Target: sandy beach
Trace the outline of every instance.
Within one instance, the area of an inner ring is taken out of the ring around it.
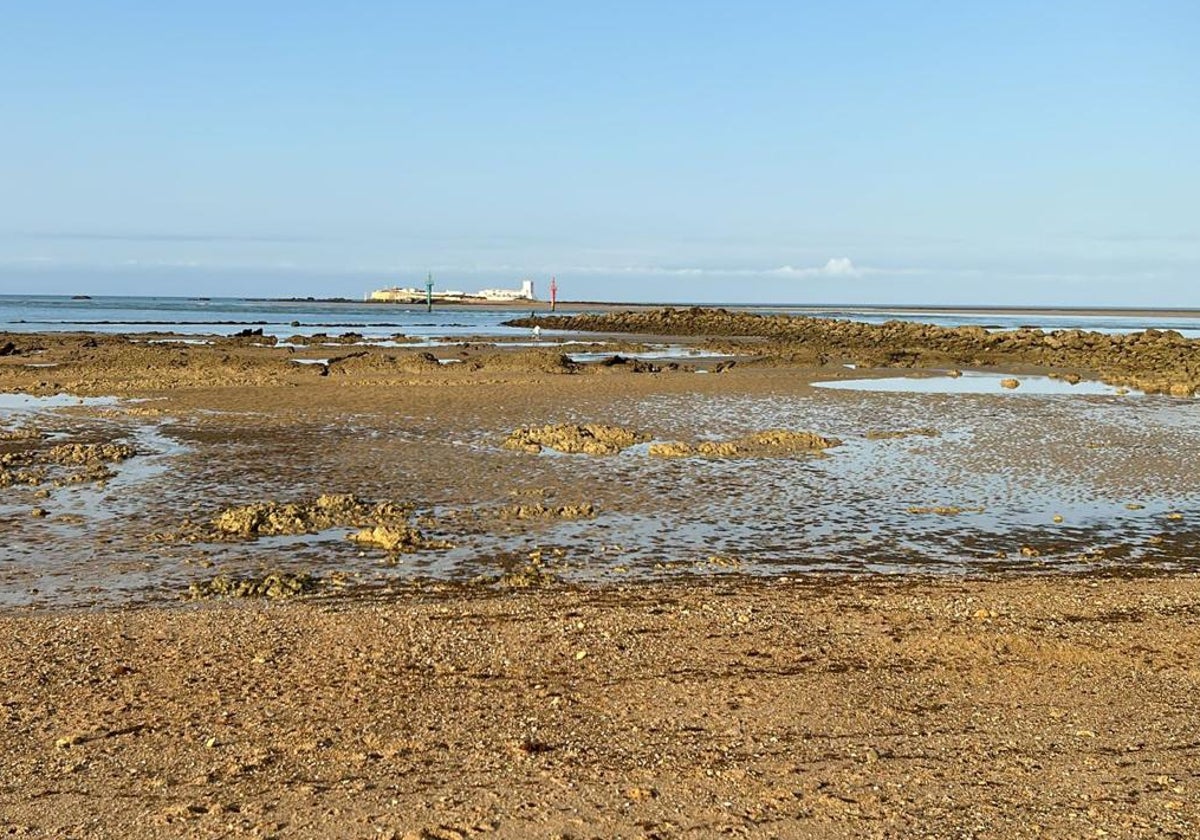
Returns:
[[[328,604],[246,604],[0,617],[5,719],[0,805],[10,836],[179,837],[965,837],[1192,836],[1197,828],[1196,656],[1200,651],[1200,581],[1191,575],[1167,580],[1084,579],[735,581],[506,593],[449,590]]]
[[[1192,342],[1164,333],[1132,339],[1018,332],[994,341],[973,328],[855,327],[714,313],[641,311],[587,323],[588,362],[573,361],[562,347],[465,340],[425,349],[341,344],[277,347],[257,339],[27,334],[0,336],[0,487],[0,656],[5,727],[0,735],[0,827],[14,837],[1192,837],[1200,828],[1197,529],[1200,481],[1192,469],[1200,361]],[[870,383],[903,377],[905,392],[872,391]],[[959,391],[921,391],[929,380]]]

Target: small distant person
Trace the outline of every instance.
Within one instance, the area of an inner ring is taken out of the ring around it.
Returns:
[[[532,336],[534,340],[540,340],[541,334],[541,330],[540,325],[535,325],[532,329]]]

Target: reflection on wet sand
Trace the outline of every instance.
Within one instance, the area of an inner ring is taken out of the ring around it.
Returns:
[[[574,398],[562,415],[546,408],[563,400],[538,401],[516,415],[550,420],[601,414],[630,438],[604,457],[582,454],[545,458],[504,443],[512,428],[488,408],[401,418],[385,407],[348,412],[334,403],[283,418],[248,410],[162,412],[104,398],[84,401],[65,395],[40,404],[20,394],[8,397],[7,428],[39,428],[39,438],[6,441],[5,453],[75,442],[127,442],[137,454],[114,464],[105,480],[58,487],[46,483],[11,487],[0,507],[0,519],[10,537],[0,551],[0,580],[5,604],[65,604],[177,598],[198,576],[260,574],[273,570],[338,574],[345,587],[376,588],[415,579],[523,581],[513,571],[532,568],[559,581],[634,580],[700,572],[775,575],[817,571],[958,574],[1020,569],[1050,571],[1187,568],[1200,502],[1200,481],[1182,457],[1200,429],[1191,401],[1159,397],[1125,400],[1060,383],[1073,396],[1015,400],[989,376],[969,374],[946,382],[986,387],[986,394],[806,388],[772,374],[770,388]],[[362,523],[337,521],[301,532],[230,542],[203,535],[227,508],[316,498],[330,492],[402,501],[436,548],[400,557],[378,541],[349,539]],[[768,429],[827,436],[841,445],[822,451],[747,452],[737,457],[650,458],[657,441],[686,440],[689,451],[719,453],[726,440],[753,439]],[[610,427],[565,424],[542,430],[552,432]],[[562,509],[587,509],[585,517],[552,515]],[[1040,384],[1023,376],[1023,394],[1033,394]],[[544,516],[504,515],[523,506]]]

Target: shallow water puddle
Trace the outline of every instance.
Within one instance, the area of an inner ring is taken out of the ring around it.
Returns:
[[[569,354],[569,358],[574,362],[581,364],[600,362],[610,359],[615,355],[628,359],[644,361],[679,360],[692,360],[699,361],[731,359],[731,354],[718,353],[680,345],[658,345],[644,351],[626,352],[611,351],[607,352],[582,352]]]
[[[115,397],[84,397],[64,393],[50,396],[36,396],[19,393],[0,393],[0,411],[24,412],[83,406],[89,407],[102,406],[114,406],[120,401]]]
[[[1017,376],[1002,374],[970,372],[959,376],[908,376],[837,380],[814,382],[814,387],[841,390],[920,394],[1025,395],[1123,396],[1127,394],[1141,396],[1142,392],[1116,387],[1099,381],[1085,380],[1073,385],[1063,380],[1044,376]],[[1007,387],[1001,383],[1015,380],[1019,384],[1015,387]]]
[[[47,524],[53,532],[64,527],[76,526],[83,531],[96,523],[135,516],[145,500],[134,495],[137,490],[153,490],[151,483],[165,474],[172,467],[175,458],[188,452],[189,448],[163,433],[158,426],[142,426],[132,429],[130,436],[138,454],[128,460],[110,465],[115,475],[101,485],[85,484],[62,488],[54,494],[52,503],[56,517],[66,515],[66,524],[51,519]],[[72,522],[73,517],[79,517],[83,522]]]

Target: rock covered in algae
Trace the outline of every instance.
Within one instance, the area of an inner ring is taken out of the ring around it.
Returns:
[[[136,455],[136,450],[132,445],[111,443],[93,444],[68,443],[55,446],[46,451],[43,458],[46,462],[70,465],[94,465],[124,461]]]
[[[0,441],[26,441],[39,440],[45,436],[41,430],[35,427],[29,426],[15,427],[17,428],[7,429],[0,428]]]
[[[442,549],[454,547],[451,543],[429,539],[417,529],[407,525],[378,525],[371,528],[366,528],[349,536],[351,540],[362,545],[374,546],[395,553],[409,553],[429,549]]]
[[[122,443],[65,443],[43,449],[26,447],[0,453],[0,487],[22,484],[36,486],[52,480],[58,486],[91,482],[103,482],[115,475],[107,466],[133,457],[138,453],[134,446]],[[37,428],[26,427],[12,431],[0,432],[0,440],[20,444],[30,443],[45,437]]]
[[[570,424],[553,424],[542,426],[526,427],[513,431],[504,442],[505,448],[537,454],[545,448],[568,454],[613,455],[637,444],[647,442],[650,438],[644,434],[615,425],[597,424],[576,425]]]
[[[548,571],[538,564],[531,563],[502,575],[495,581],[500,587],[511,589],[527,589],[558,584],[561,580],[558,575]]]
[[[665,458],[683,458],[696,457],[722,459],[729,458],[784,457],[797,454],[820,453],[826,449],[841,445],[842,441],[811,432],[774,429],[755,433],[726,441],[705,441],[695,444],[675,442],[653,444],[650,448],[650,456]]]
[[[526,563],[516,568],[509,570],[494,580],[501,587],[511,589],[524,589],[554,585],[562,582],[559,576],[545,568],[543,561],[543,553],[540,549],[531,552]]]
[[[318,532],[332,527],[351,527],[375,523],[383,524],[394,520],[405,519],[411,512],[410,508],[391,502],[372,504],[361,500],[352,494],[324,494],[311,503],[280,503],[272,501],[231,508],[220,513],[213,521],[213,529],[220,534],[248,538]]]
[[[918,515],[923,515],[956,516],[965,513],[982,513],[986,510],[983,506],[970,507],[966,507],[954,505],[948,506],[912,506],[907,509],[909,514]]]
[[[591,503],[584,503],[576,505],[548,505],[540,503],[514,505],[504,508],[500,514],[501,518],[522,520],[533,519],[577,519],[594,517],[596,513],[596,506]]]
[[[697,448],[685,442],[679,441],[665,442],[652,444],[649,449],[649,454],[654,457],[665,458],[684,458],[693,457],[698,454]]]
[[[275,572],[259,577],[244,577],[225,575],[219,575],[207,581],[192,583],[189,589],[189,596],[193,599],[220,598],[225,597],[282,599],[299,596],[315,591],[320,586],[321,580],[308,573],[291,573]]]

